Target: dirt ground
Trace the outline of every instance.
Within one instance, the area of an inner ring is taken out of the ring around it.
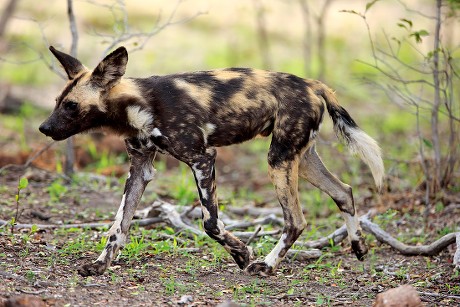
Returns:
[[[411,284],[417,289],[427,306],[452,306],[460,304],[460,275],[452,269],[453,246],[434,257],[408,257],[400,255],[387,246],[378,244],[371,237],[368,241],[372,251],[362,263],[351,255],[348,243],[334,249],[325,250],[325,257],[317,261],[300,262],[296,260],[285,260],[275,276],[265,277],[248,276],[241,272],[229,258],[225,257],[208,265],[206,260],[214,258],[206,244],[191,252],[181,251],[145,255],[141,258],[118,261],[102,276],[84,278],[75,273],[78,266],[97,257],[97,253],[92,251],[60,252],[66,242],[81,236],[81,232],[60,232],[49,230],[40,230],[28,237],[28,231],[16,231],[13,235],[5,225],[0,233],[0,304],[19,296],[27,307],[35,303],[44,304],[35,306],[89,306],[93,305],[114,306],[214,306],[220,303],[232,301],[244,306],[260,306],[264,305],[287,306],[345,305],[370,306],[378,293],[403,284]],[[100,221],[109,221],[118,204],[119,196],[108,188],[92,188],[85,184],[72,185],[75,195],[63,200],[53,207],[49,207],[50,196],[46,189],[56,177],[55,173],[42,171],[32,168],[25,174],[29,179],[29,186],[23,191],[19,223],[76,223]],[[423,209],[415,199],[415,195],[408,194],[403,197],[394,197],[391,206],[398,210],[394,218],[397,222],[388,224],[387,231],[421,234],[420,213]],[[0,181],[0,219],[10,220],[15,211],[15,196],[19,177],[24,175],[23,171],[11,169],[2,175]],[[431,214],[432,225],[428,227],[427,242],[440,238],[438,230],[444,227],[451,227],[460,220],[460,209],[458,204],[452,203]],[[84,229],[93,245],[99,241],[102,231]]]
[[[104,233],[104,229],[78,229],[58,230],[44,229],[11,231],[9,224],[0,227],[0,307],[18,297],[23,300],[21,306],[214,306],[224,302],[232,302],[244,306],[274,305],[279,306],[371,306],[378,293],[406,283],[414,286],[427,306],[454,306],[460,304],[460,276],[452,264],[454,244],[434,257],[408,257],[400,255],[386,245],[380,245],[371,234],[366,237],[370,252],[362,263],[352,255],[348,242],[324,249],[322,258],[308,261],[284,260],[274,276],[265,277],[249,276],[243,273],[223,250],[209,239],[187,240],[178,248],[172,248],[176,235],[161,223],[145,241],[165,244],[165,251],[154,252],[145,251],[131,257],[120,257],[104,275],[84,278],[77,274],[77,268],[86,262],[96,259],[98,254],[95,248]],[[32,224],[62,224],[96,222],[111,223],[121,198],[123,178],[128,166],[122,161],[113,161],[97,171],[103,174],[114,174],[120,177],[84,174],[82,169],[94,162],[88,152],[87,136],[79,136],[77,143],[77,161],[80,177],[69,185],[56,171],[60,166],[55,156],[62,156],[63,145],[55,145],[34,161],[35,166],[23,170],[13,166],[0,174],[0,219],[9,221],[18,214],[17,222]],[[430,243],[458,227],[460,220],[460,193],[450,195],[430,211],[429,224],[424,227],[423,216],[422,193],[401,191],[385,192],[378,201],[368,193],[366,184],[355,184],[366,180],[353,181],[360,215],[375,207],[381,214],[380,224],[386,231],[408,244]],[[267,175],[260,165],[265,163],[265,154],[260,154],[261,148],[252,149],[231,147],[219,151],[217,165],[219,196],[226,201],[250,202],[259,207],[278,206]],[[24,140],[18,139],[19,133],[8,127],[5,119],[0,140],[0,167],[9,164],[24,164],[31,155],[30,150],[43,147],[43,137],[38,134],[35,123],[24,126]],[[307,214],[307,220],[321,229],[316,235],[326,235],[342,225],[338,210],[334,204],[331,210],[325,205],[317,215]],[[165,181],[159,185],[152,181],[145,195],[159,195],[175,204],[172,193],[174,182]],[[161,179],[171,177],[179,181],[183,177],[176,162],[162,157],[165,170],[160,170],[157,176]],[[123,152],[123,147],[119,140],[103,138],[95,141],[98,153],[108,146],[112,152]],[[263,238],[251,244],[260,255],[266,255],[277,237],[262,245]],[[28,178],[28,186],[20,192],[18,210],[15,197],[20,176]],[[310,224],[299,240],[309,240],[314,227]],[[143,229],[131,229],[131,241],[138,239]],[[151,204],[154,199],[150,196],[141,203],[141,208]],[[20,142],[28,144],[29,151],[21,152]],[[305,210],[310,211],[310,204],[305,203]],[[61,183],[55,184],[60,177]]]

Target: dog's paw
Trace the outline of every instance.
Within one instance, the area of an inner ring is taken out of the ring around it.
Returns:
[[[361,238],[357,241],[351,241],[351,245],[352,249],[358,260],[363,261],[365,256],[368,252],[368,248],[364,240],[364,238],[360,237]]]
[[[93,262],[85,264],[79,268],[78,268],[77,272],[82,276],[84,277],[89,276],[102,275],[105,271],[107,268],[107,264],[100,261],[95,261],[97,262]]]
[[[274,270],[273,267],[269,266],[263,261],[255,261],[250,264],[249,265],[245,270],[248,274],[253,275],[267,276],[272,275],[274,274]]]
[[[240,269],[244,270],[250,263],[253,259],[253,251],[251,247],[247,246],[243,246],[242,248],[238,249],[231,250],[229,251],[234,260],[239,267]]]

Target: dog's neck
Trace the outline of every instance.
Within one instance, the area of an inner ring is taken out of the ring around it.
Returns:
[[[152,115],[144,110],[147,108],[147,103],[140,93],[139,88],[133,79],[126,78],[122,78],[119,83],[112,87],[107,94],[104,102],[107,112],[107,121],[104,126],[115,133],[126,137],[141,136],[149,132],[153,129],[152,125],[153,121]]]

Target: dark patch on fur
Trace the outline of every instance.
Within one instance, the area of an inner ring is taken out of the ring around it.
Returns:
[[[363,261],[368,251],[368,250],[363,238],[359,238],[361,239],[358,241],[351,241],[351,243],[352,249],[356,256],[358,260]]]

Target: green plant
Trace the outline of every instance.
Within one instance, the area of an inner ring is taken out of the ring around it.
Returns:
[[[130,238],[130,242],[123,248],[121,256],[129,260],[138,259],[142,254],[146,252],[146,250],[150,247],[150,243],[144,242],[144,235],[141,235],[141,237],[135,236],[131,236]]]
[[[24,177],[23,177],[19,179],[19,180],[17,188],[17,192],[15,195],[15,201],[16,205],[15,216],[11,218],[10,225],[11,223],[11,233],[15,232],[14,231],[14,226],[17,222],[19,218],[20,214],[20,209],[19,211],[20,206],[21,196],[21,191],[28,187],[28,179]]]
[[[62,180],[58,179],[51,183],[51,185],[46,189],[50,197],[51,202],[58,202],[60,199],[68,190],[67,186],[65,186],[62,182]]]
[[[331,300],[330,296],[321,294],[318,294],[316,300],[315,304],[319,306],[324,306],[322,305],[331,306]]]
[[[184,205],[193,203],[197,196],[196,185],[192,174],[190,170],[185,165],[181,164],[179,168],[179,174],[175,176],[169,178],[169,186],[168,190],[176,201],[178,205]]]
[[[172,275],[168,278],[160,278],[165,289],[167,295],[170,295],[179,294],[185,291],[186,288],[185,285],[177,281],[175,276]]]
[[[393,209],[389,209],[385,212],[375,217],[375,219],[376,223],[380,225],[383,229],[387,228],[388,224],[394,219],[399,212],[397,210]]]
[[[30,270],[28,270],[27,272],[26,270],[25,277],[31,284],[34,283],[37,277],[34,271]]]

